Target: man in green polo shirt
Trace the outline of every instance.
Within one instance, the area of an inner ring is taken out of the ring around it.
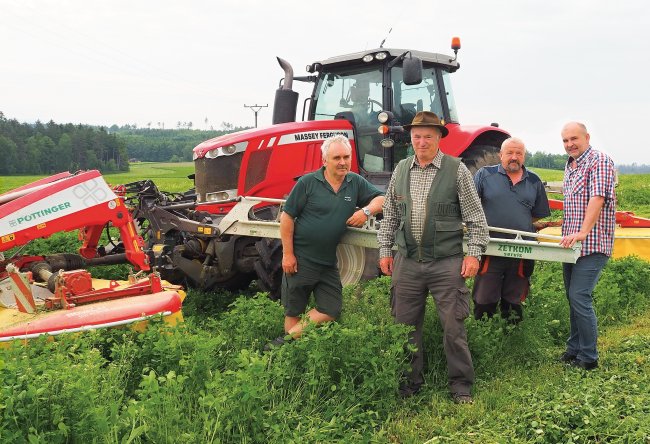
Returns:
[[[317,323],[332,321],[339,317],[342,306],[342,286],[336,260],[336,248],[347,226],[361,227],[370,216],[380,212],[384,201],[382,192],[358,174],[350,172],[352,149],[347,137],[338,135],[325,140],[321,146],[323,167],[300,178],[287,199],[280,220],[280,231],[283,249],[282,265],[284,273],[281,292],[282,303],[285,309],[284,331],[291,338],[298,338],[308,321],[301,322],[300,315],[304,313],[312,291],[317,306],[307,313],[308,320]],[[285,335],[272,341],[267,348],[285,343]]]

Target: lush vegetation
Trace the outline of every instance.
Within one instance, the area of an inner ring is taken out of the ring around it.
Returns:
[[[440,329],[433,305],[426,316],[427,386],[422,394],[403,402],[397,398],[396,389],[405,361],[406,330],[392,322],[388,307],[389,279],[384,278],[345,290],[345,313],[341,322],[308,331],[304,337],[269,353],[261,351],[264,343],[282,332],[282,309],[263,295],[238,297],[225,312],[222,305],[236,296],[190,292],[185,309],[187,321],[181,328],[167,329],[159,324],[142,334],[126,330],[106,330],[86,335],[13,346],[0,357],[0,442],[280,442],[608,442],[643,443],[650,439],[650,320],[642,315],[650,310],[650,264],[633,258],[610,262],[595,292],[601,328],[601,369],[588,373],[555,363],[568,331],[568,314],[558,264],[539,264],[523,322],[515,328],[498,318],[487,322],[467,321],[468,331],[477,374],[474,406],[455,406],[448,397]]]
[[[181,125],[179,121],[178,129],[149,128],[136,128],[128,125],[120,127],[114,125],[109,128],[109,132],[116,135],[127,147],[129,159],[140,161],[157,162],[181,162],[192,161],[192,149],[202,142],[212,138],[233,132],[242,130],[247,128],[236,127],[224,122],[221,130],[202,130],[192,129],[191,122]]]
[[[514,328],[498,317],[488,321],[466,321],[476,371],[475,404],[457,407],[448,397],[441,334],[433,303],[429,306],[425,322],[427,357],[425,390],[414,398],[402,401],[395,394],[405,362],[406,328],[393,324],[388,305],[390,280],[383,278],[345,289],[345,312],[340,322],[309,330],[303,338],[271,352],[262,352],[263,344],[282,333],[282,308],[252,288],[241,295],[190,290],[184,306],[185,325],[171,329],[159,324],[143,333],[115,329],[15,346],[0,353],[0,442],[170,442],[360,442],[413,443],[590,442],[650,443],[650,347],[650,263],[630,257],[609,262],[594,293],[599,318],[601,367],[589,373],[556,363],[568,332],[568,311],[559,264],[538,262],[523,322]],[[111,185],[151,177],[164,189],[184,192],[192,183],[185,177],[192,172],[191,164],[136,164],[130,173],[106,176]],[[622,176],[618,199],[629,209],[650,208],[647,176]],[[22,253],[74,251],[75,235],[59,235],[32,243]],[[2,177],[0,192],[37,178]],[[562,172],[534,169],[547,181],[561,180]],[[123,277],[124,267],[105,270],[105,277]]]
[[[50,174],[66,171],[76,171],[82,169],[99,169],[105,172],[128,170],[128,158],[126,144],[113,134],[109,134],[104,128],[95,128],[87,125],[57,124],[52,121],[45,124],[38,122],[34,124],[20,123],[14,119],[8,119],[0,111],[0,151],[2,158],[0,165],[0,175],[27,174]]]
[[[134,125],[112,126],[108,128],[85,125],[59,124],[52,121],[44,124],[39,121],[35,123],[21,123],[14,119],[7,119],[0,110],[0,151],[2,158],[0,165],[0,175],[37,175],[84,169],[98,169],[105,173],[129,170],[129,161],[168,162],[183,162],[192,161],[192,149],[205,140],[247,128],[223,122],[220,130],[204,130],[192,129],[192,122],[179,122],[176,129],[151,128],[151,124],[146,128],[138,128]]]
[[[563,154],[553,154],[540,151],[535,152],[527,152],[525,163],[527,167],[557,170],[564,170],[567,160],[567,156]]]

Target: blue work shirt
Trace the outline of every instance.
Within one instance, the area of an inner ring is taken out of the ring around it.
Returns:
[[[550,216],[549,205],[543,182],[536,174],[522,166],[523,175],[520,181],[514,186],[502,165],[487,166],[478,170],[474,177],[475,184],[483,207],[488,226],[512,229],[530,232],[534,232],[533,219],[538,219]],[[501,233],[491,232],[491,237],[512,238],[516,235]]]

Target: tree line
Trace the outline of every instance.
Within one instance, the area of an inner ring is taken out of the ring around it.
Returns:
[[[525,165],[528,167],[533,167],[557,170],[564,170],[567,159],[567,154],[552,154],[539,151],[532,153],[527,151],[526,156]],[[641,174],[650,173],[650,165],[634,163],[630,165],[622,164],[616,164],[615,166],[619,173],[624,174]]]
[[[192,161],[193,148],[202,142],[218,136],[245,129],[245,127],[236,127],[231,124],[224,122],[221,130],[199,130],[193,129],[190,121],[184,128],[179,126],[179,129],[146,128],[139,128],[135,125],[111,126],[108,130],[111,134],[115,134],[126,144],[129,158],[133,161],[168,162],[175,162]]]
[[[14,119],[7,119],[0,110],[0,152],[2,156],[0,163],[0,175],[27,174],[33,175],[50,174],[67,171],[98,169],[104,172],[128,171],[128,156],[126,143],[114,134],[110,134],[103,128],[92,127],[88,125],[58,124],[52,121],[44,124],[39,121],[33,124],[21,123]]]
[[[193,148],[201,142],[218,136],[245,129],[226,122],[221,123],[222,130],[192,130],[192,125],[188,124],[179,129],[166,129],[138,128],[136,124],[119,126],[113,124],[110,128],[78,124],[59,124],[52,122],[21,123],[14,119],[8,119],[0,110],[0,151],[2,158],[0,164],[0,175],[16,175],[20,174],[39,175],[51,174],[66,171],[97,169],[103,172],[129,171],[129,161],[173,162],[192,161]]]
[[[525,165],[528,167],[558,170],[564,170],[567,159],[567,155],[557,154],[552,154],[539,151],[533,153],[527,151],[526,154]]]
[[[78,124],[58,124],[52,121],[45,123],[21,123],[14,119],[7,119],[0,110],[0,175],[29,174],[33,175],[90,169],[98,169],[103,172],[129,171],[129,161],[176,162],[192,161],[193,148],[205,140],[249,128],[222,122],[220,130],[202,130],[192,129],[191,122],[179,124],[177,129],[166,129],[159,123],[158,128],[138,128],[136,124],[113,125],[109,128]],[[529,167],[564,170],[567,155],[538,152],[527,152],[525,164]],[[650,165],[616,165],[620,173],[650,173]]]

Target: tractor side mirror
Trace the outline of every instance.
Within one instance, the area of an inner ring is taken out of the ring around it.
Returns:
[[[409,57],[404,58],[402,67],[403,69],[403,80],[406,85],[419,85],[422,81],[422,75],[423,69],[422,60],[410,54]]]

